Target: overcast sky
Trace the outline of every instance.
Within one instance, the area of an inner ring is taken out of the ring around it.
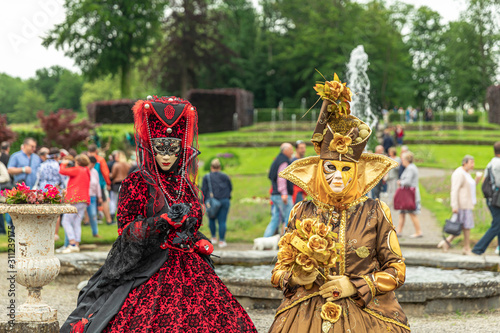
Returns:
[[[63,52],[51,47],[47,49],[41,45],[42,37],[57,24],[64,20],[63,0],[32,0],[10,1],[3,0],[0,4],[0,73],[5,73],[9,75],[26,79],[34,76],[37,69],[57,65],[68,68],[74,71],[78,70],[72,59],[65,57]],[[440,13],[445,22],[456,20],[459,16],[459,12],[465,8],[464,0],[404,0],[404,2],[418,6],[425,5]],[[366,2],[369,0],[359,0],[359,2]],[[389,4],[395,0],[387,0]],[[252,0],[255,4],[259,0]]]

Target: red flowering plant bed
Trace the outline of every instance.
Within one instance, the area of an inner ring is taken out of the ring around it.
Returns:
[[[0,196],[5,197],[5,203],[10,204],[59,204],[63,203],[63,197],[61,193],[58,188],[49,184],[45,186],[44,190],[32,190],[24,183],[16,185],[13,189],[9,190],[4,190],[0,192]]]

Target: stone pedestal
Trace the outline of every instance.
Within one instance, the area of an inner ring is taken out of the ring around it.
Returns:
[[[0,333],[59,333],[60,332],[58,321],[54,321],[49,323],[41,322],[15,322],[15,324],[11,326],[5,322],[0,322]]]
[[[15,270],[9,267],[9,275],[13,276],[14,280],[28,289],[28,296],[27,301],[15,310],[15,318],[10,322],[0,324],[0,332],[5,328],[11,330],[8,332],[58,332],[57,311],[42,301],[41,292],[43,287],[55,279],[59,272],[60,266],[59,259],[54,256],[54,240],[55,226],[59,215],[65,213],[77,213],[76,208],[70,205],[34,205],[24,204],[16,205],[0,204],[0,214],[7,213],[11,215],[15,229]]]

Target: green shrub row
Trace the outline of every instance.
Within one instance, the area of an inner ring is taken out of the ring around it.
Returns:
[[[307,110],[302,109],[298,108],[286,108],[281,111],[282,115],[280,117],[280,113],[277,109],[265,108],[255,109],[257,112],[257,116],[253,120],[257,122],[268,122],[272,121],[273,116],[273,110],[275,110],[275,116],[274,118],[277,123],[281,119],[284,121],[292,121],[292,115],[296,115],[296,121],[311,121],[314,113],[316,115],[315,122],[319,114],[319,108],[314,109],[315,113],[311,110],[303,117]]]
[[[447,113],[434,113],[434,119],[430,122],[449,122],[456,123],[457,119],[457,112],[449,112]],[[463,123],[478,123],[480,118],[480,113],[475,113],[473,114],[463,114]],[[389,113],[389,121],[392,123],[397,123],[403,121],[404,123],[405,116],[404,114],[394,113]]]

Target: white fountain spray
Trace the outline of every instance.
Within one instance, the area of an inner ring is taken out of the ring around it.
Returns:
[[[369,125],[373,130],[377,123],[377,118],[371,109],[369,94],[370,94],[370,81],[367,74],[369,64],[368,57],[362,45],[358,45],[351,53],[349,62],[347,65],[347,84],[353,93],[352,103],[350,103],[351,109],[351,113]]]

